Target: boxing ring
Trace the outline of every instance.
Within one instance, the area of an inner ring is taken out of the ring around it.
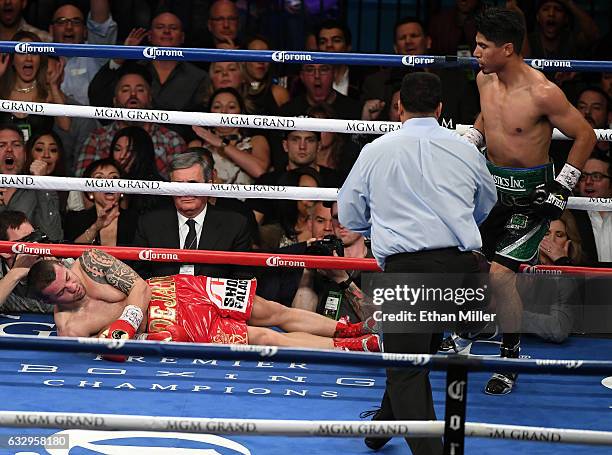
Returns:
[[[447,436],[446,453],[512,454],[518,449],[530,454],[609,454],[612,443],[612,339],[572,337],[562,345],[554,345],[526,336],[522,345],[531,358],[499,359],[497,344],[475,342],[470,356],[444,356],[355,353],[249,346],[234,346],[57,338],[51,315],[0,314],[0,393],[5,397],[0,412],[0,453],[42,454],[143,453],[264,454],[323,453],[370,454],[361,438],[374,435]],[[421,67],[458,67],[474,64],[473,59],[452,57],[191,49],[0,42],[0,52],[37,53],[61,56],[114,57],[137,59],[352,64]],[[238,125],[244,127],[368,134],[381,134],[399,128],[399,123],[179,112],[60,105],[0,100],[0,111],[53,116],[62,115],[113,120],[119,119],[206,126]],[[201,184],[0,175],[0,187],[179,195],[335,200],[337,188],[262,187],[257,185]],[[361,412],[378,406],[385,386],[385,366],[429,368],[437,415],[446,419],[435,422],[373,422],[357,419]],[[138,248],[100,247],[120,259],[158,261],[223,263],[269,267],[304,267],[378,270],[375,261],[326,257]],[[0,242],[0,252],[28,253],[46,256],[78,257],[87,246]],[[480,392],[491,371],[522,371],[520,382],[513,393],[495,398]],[[555,71],[612,71],[612,62],[530,60],[532,67]],[[571,198],[568,207],[585,210],[612,210],[612,199]],[[602,273],[602,269],[536,267],[524,270],[533,273]],[[406,443],[398,436],[379,453],[390,454],[407,453]],[[129,355],[125,364],[102,361],[102,353]],[[598,140],[612,140],[612,130],[596,130]],[[554,139],[568,139],[556,130]]]

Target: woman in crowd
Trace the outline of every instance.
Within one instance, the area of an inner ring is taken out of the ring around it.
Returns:
[[[70,242],[80,244],[91,244],[107,246],[124,246],[131,245],[137,225],[137,213],[130,209],[121,209],[121,201],[125,195],[118,193],[91,192],[87,194],[87,198],[93,203],[93,207],[85,210],[67,212],[64,218],[64,225],[65,239]],[[104,158],[91,163],[84,172],[83,177],[95,179],[99,178],[108,179],[115,179],[124,178],[120,165],[111,158]]]
[[[65,97],[60,88],[63,77],[64,64],[62,59],[50,59],[44,55],[15,53],[10,55],[4,54],[0,57],[0,98],[9,100],[65,104]],[[51,129],[55,123],[61,130],[69,131],[71,119],[65,116],[53,117],[12,113],[1,113],[0,122],[5,123],[9,122],[17,124],[24,132],[27,140],[36,132]],[[40,42],[41,40],[36,34],[25,31],[20,31],[13,36],[12,41],[29,42]]]
[[[246,82],[243,76],[243,63],[237,62],[211,62],[209,69],[209,74],[211,82],[208,87],[209,89],[207,98],[204,101],[204,106],[210,106],[212,97],[217,90],[223,88],[233,88],[239,93],[243,101],[245,107],[243,113],[251,114],[255,112],[254,107],[247,95],[247,91]]]
[[[262,249],[270,251],[289,246],[297,243],[304,242],[312,238],[311,217],[314,202],[309,200],[278,200],[279,223],[269,224],[260,226]],[[277,185],[286,186],[315,187],[322,187],[322,182],[319,174],[314,168],[304,167],[286,172],[279,181]]]
[[[245,131],[233,126],[219,127],[208,129],[203,127],[195,126],[192,128],[199,138],[190,142],[188,147],[202,147],[210,150],[213,155],[218,182],[225,183],[252,184],[256,178],[267,172],[270,164],[270,150],[268,142],[264,136],[258,135],[251,136]],[[219,88],[212,94],[209,109],[211,113],[236,114],[245,113],[245,107],[242,97],[233,87]]]
[[[120,165],[126,179],[135,180],[160,181],[166,180],[159,173],[155,163],[154,145],[150,136],[144,129],[138,126],[129,126],[118,131],[111,142],[109,156]],[[171,198],[166,196],[139,194],[131,194],[130,199],[130,209],[139,214],[152,210],[171,203]]]
[[[31,136],[27,144],[27,167],[32,175],[45,176],[65,176],[63,156],[64,154],[63,143],[57,134],[51,130],[47,131],[42,130]]]
[[[247,98],[252,102],[254,109],[254,113],[262,115],[274,115],[278,112],[278,108],[290,100],[290,96],[288,90],[274,82],[272,76],[270,68],[272,66],[267,62],[247,62],[242,67],[242,77],[246,84],[246,88]],[[246,44],[246,48],[250,50],[270,50],[270,45],[266,38],[260,35],[256,35],[247,40]]]
[[[38,176],[65,176],[64,163],[64,151],[63,144],[60,137],[52,130],[47,131],[43,130],[35,133],[29,140],[26,147],[27,156],[26,161],[26,169],[29,169],[30,174]],[[58,192],[60,204],[60,209],[63,213],[66,210],[67,192]]]
[[[566,276],[558,276],[520,275],[518,288],[523,301],[524,307],[522,327],[523,333],[529,333],[534,334],[548,341],[560,343],[568,337],[573,327],[577,307],[581,301],[578,284],[574,278]],[[539,263],[545,265],[585,265],[580,236],[574,218],[570,212],[566,210],[560,219],[552,221],[548,231],[540,245],[539,252]]]
[[[340,174],[343,181],[349,173],[359,154],[359,146],[350,140],[348,135],[331,132],[321,132],[321,138],[316,161],[317,165],[337,170]],[[315,118],[332,119],[337,117],[332,107],[326,103],[321,103],[311,107],[308,111],[308,116]]]

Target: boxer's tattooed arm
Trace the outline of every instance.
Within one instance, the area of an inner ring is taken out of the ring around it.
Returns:
[[[85,274],[97,283],[106,284],[108,283],[128,296],[139,277],[132,269],[121,261],[106,253],[100,250],[95,249],[91,249],[82,254],[79,258],[79,262]]]
[[[361,320],[365,320],[368,316],[366,312],[364,307],[366,303],[366,297],[363,291],[352,281],[344,292],[345,295],[352,307],[355,312],[360,318]]]

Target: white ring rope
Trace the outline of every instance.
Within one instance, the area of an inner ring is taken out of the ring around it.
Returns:
[[[165,182],[138,180],[81,178],[71,177],[16,175],[0,174],[0,188],[17,188],[43,190],[97,192],[164,195],[180,196],[179,195],[248,198],[282,199],[289,200],[312,200],[331,201],[337,199],[338,189],[334,188],[261,185],[218,184],[200,183]],[[601,198],[569,197],[568,208],[583,210],[612,211],[612,198]]]
[[[206,126],[226,126],[245,128],[304,131],[332,132],[354,134],[383,134],[401,128],[401,122],[328,119],[253,115],[241,114],[227,114],[119,108],[71,105],[4,100],[0,100],[0,112],[20,113],[25,114],[90,118],[114,121],[118,120]],[[599,141],[612,141],[612,130],[606,129],[596,129],[595,132]],[[555,129],[553,133],[553,139],[572,140]],[[462,135],[471,125],[456,124],[456,131]]]
[[[260,185],[219,184],[151,181],[141,180],[107,179],[66,177],[0,174],[0,188],[18,188],[42,190],[124,193],[180,196],[180,195],[226,197],[304,200],[336,200],[338,192],[337,188]]]
[[[598,141],[605,141],[612,142],[612,129],[594,129],[596,136]],[[552,140],[572,140],[574,139],[565,135],[559,130],[555,128],[552,134]],[[470,125],[456,124],[456,130],[455,130],[458,134],[463,135],[467,130],[474,125]]]
[[[288,130],[369,134],[382,134],[401,128],[401,123],[393,122],[329,119],[294,117],[264,116],[260,115],[210,113],[118,108],[29,102],[0,100],[0,112],[6,112],[38,115],[80,117],[116,121],[116,120],[191,125],[233,127],[263,129]]]
[[[80,413],[0,411],[0,427],[81,429],[100,430],[159,431],[187,433],[210,433],[232,435],[267,435],[344,437],[391,436],[431,437],[443,436],[444,431],[444,421],[316,421],[294,420],[206,418]],[[476,437],[573,444],[612,445],[612,432],[588,430],[537,427],[467,422],[465,426],[465,436]]]

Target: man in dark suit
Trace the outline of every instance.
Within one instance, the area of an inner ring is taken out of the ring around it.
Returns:
[[[174,196],[174,208],[164,208],[144,214],[139,220],[133,245],[145,247],[232,251],[247,251],[251,249],[252,241],[246,217],[236,212],[218,208],[208,203],[208,196]],[[217,277],[252,278],[249,269],[229,265],[209,264],[184,264],[141,261],[133,267],[142,277],[165,276],[179,273]],[[188,152],[174,156],[170,166],[170,177],[172,182],[211,183],[213,168],[195,152]]]

